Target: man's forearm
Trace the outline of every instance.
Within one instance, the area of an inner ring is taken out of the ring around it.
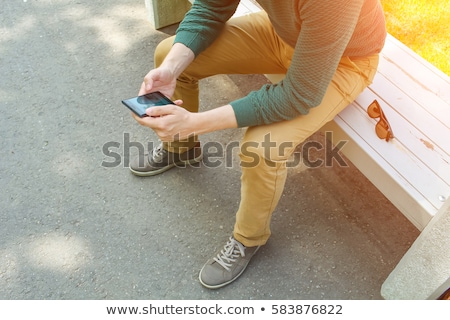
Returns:
[[[220,107],[203,112],[198,113],[193,115],[195,118],[193,126],[195,129],[195,134],[203,134],[220,130],[232,128],[237,128],[237,123],[234,111],[230,104]]]
[[[190,63],[194,60],[195,56],[191,49],[180,43],[175,43],[172,47],[168,54],[161,65],[161,67],[167,68],[171,70],[176,79],[187,67]]]

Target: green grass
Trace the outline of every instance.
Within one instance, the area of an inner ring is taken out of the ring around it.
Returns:
[[[407,46],[448,75],[450,75],[450,0],[381,0],[385,13],[388,32]]]

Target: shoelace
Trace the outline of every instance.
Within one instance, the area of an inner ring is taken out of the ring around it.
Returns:
[[[241,243],[234,239],[235,238],[230,237],[228,242],[217,256],[213,259],[222,266],[225,270],[230,271],[230,268],[239,256],[245,257],[245,247]]]
[[[163,147],[162,143],[160,144],[152,150],[152,158],[155,162],[159,162],[162,161],[162,160],[165,155],[167,151],[163,149]]]

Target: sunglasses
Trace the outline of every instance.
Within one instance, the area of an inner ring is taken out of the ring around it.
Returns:
[[[389,123],[379,104],[377,100],[375,100],[367,107],[367,112],[370,117],[374,119],[379,118],[379,120],[375,126],[375,130],[377,135],[380,139],[384,139],[387,141],[394,138],[393,132]]]

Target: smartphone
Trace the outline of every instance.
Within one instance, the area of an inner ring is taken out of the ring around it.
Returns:
[[[142,118],[147,116],[146,111],[147,108],[155,106],[159,106],[163,105],[174,104],[174,102],[169,99],[159,91],[154,92],[128,99],[122,100],[122,103],[126,106],[138,116]]]

